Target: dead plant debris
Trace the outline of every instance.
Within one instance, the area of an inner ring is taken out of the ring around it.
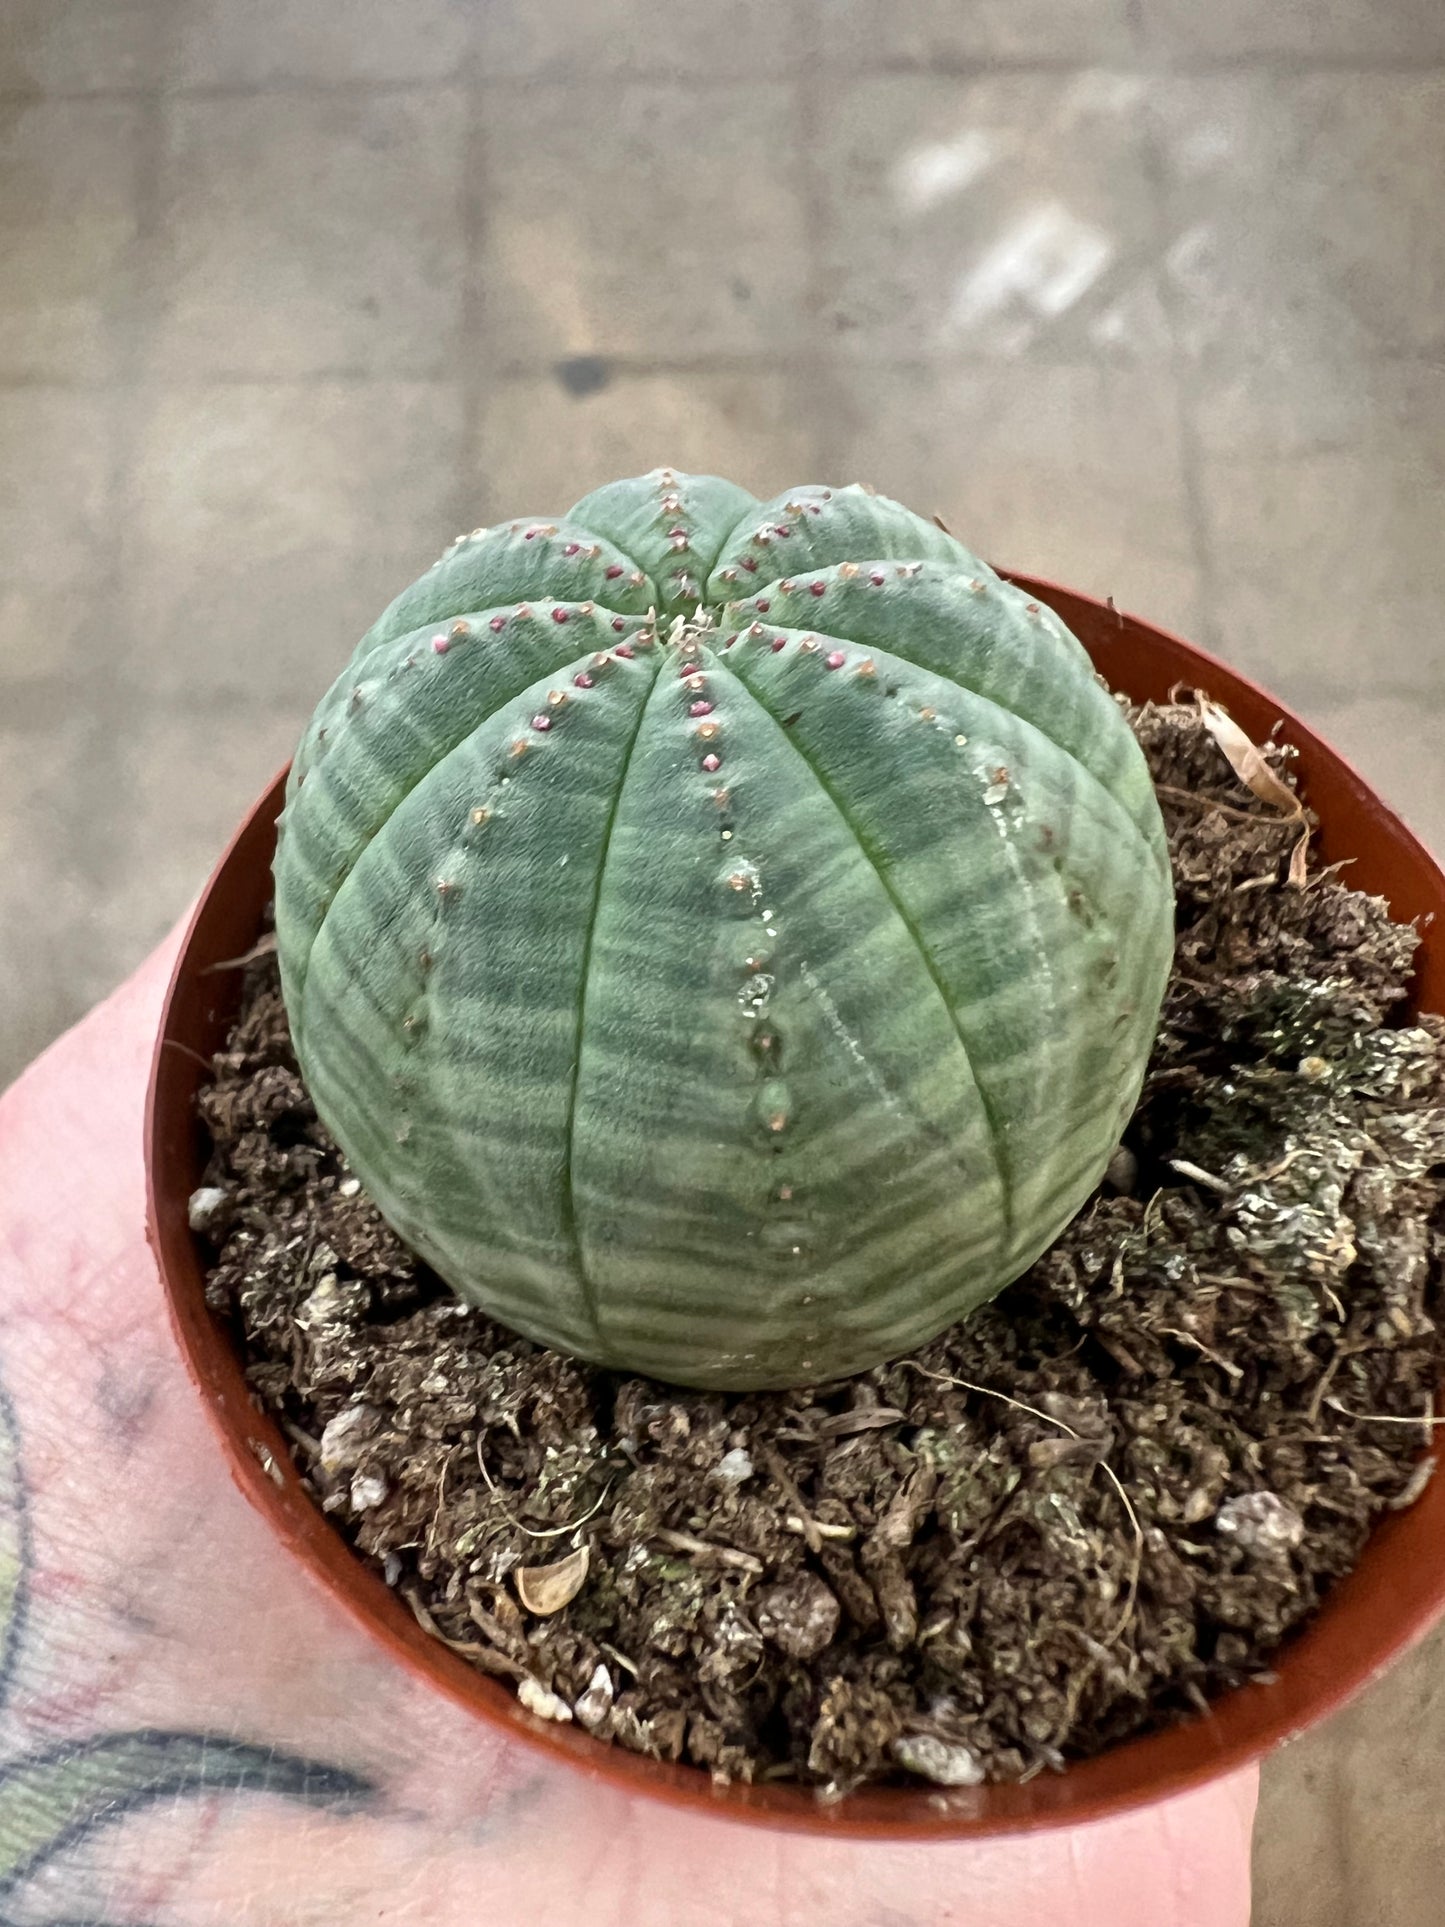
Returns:
[[[994,1304],[913,1355],[847,1382],[751,1396],[708,1395],[591,1369],[518,1338],[458,1304],[378,1219],[317,1120],[297,1073],[269,947],[250,952],[243,1009],[200,1106],[215,1147],[192,1217],[211,1249],[210,1304],[234,1324],[257,1395],[283,1419],[317,1503],[441,1640],[516,1688],[533,1712],[725,1778],[794,1778],[833,1795],[866,1781],[924,1779],[946,1787],[1024,1778],[1198,1710],[1211,1696],[1267,1670],[1274,1650],[1357,1558],[1375,1518],[1424,1489],[1443,1342],[1436,1326],[1445,1235],[1445,1022],[1404,1016],[1415,932],[1321,869],[1307,876],[1287,752],[1250,744],[1206,702],[1131,711],[1168,823],[1178,898],[1177,963],[1142,1101],[1103,1187],[1049,1253]]]

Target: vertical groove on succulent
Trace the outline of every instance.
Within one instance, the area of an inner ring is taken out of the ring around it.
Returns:
[[[746,492],[718,477],[681,475],[667,468],[641,480],[609,483],[580,500],[569,514],[634,557],[654,586],[658,611],[668,616],[692,613],[703,596],[706,583],[731,526],[753,506]]]
[[[581,603],[589,600],[619,616],[646,614],[656,595],[647,574],[630,554],[567,520],[560,523],[520,520],[460,537],[432,569],[394,600],[358,645],[350,667],[357,668],[378,647],[398,637],[475,610],[490,610],[542,600]]]
[[[886,652],[899,662],[948,680],[964,695],[1033,726],[1059,752],[1082,764],[1094,776],[1106,805],[1117,808],[1160,868],[1168,865],[1156,803],[1128,731],[1120,742],[1112,699],[1096,682],[1086,657],[1082,676],[1071,658],[1081,648],[1054,618],[1045,624],[1042,609],[996,578],[993,589],[984,580],[919,565],[870,565],[846,575],[843,568],[809,579],[810,608],[830,637]],[[796,585],[785,577],[756,596],[727,605],[726,615],[741,627],[761,616],[783,625],[782,634],[801,632],[800,612],[778,606],[796,595]],[[1020,627],[1020,618],[1028,607],[1039,612],[1037,636]],[[826,610],[812,591],[820,583]]]
[[[383,1212],[458,1291],[529,1335],[617,1366],[707,1386],[779,1385],[856,1370],[917,1343],[998,1290],[1056,1234],[1098,1179],[1141,1082],[1171,950],[1171,894],[1158,809],[1133,737],[1069,632],[941,529],[865,489],[798,488],[764,505],[723,480],[661,472],[597,489],[566,516],[473,532],[390,606],[318,708],[293,768],[277,861],[277,925],[285,992],[301,1065],[319,1110]]]
[[[975,1062],[974,1053],[950,989],[917,918],[901,893],[884,855],[865,828],[851,812],[829,778],[771,708],[739,664],[733,670],[773,726],[780,741],[801,760],[812,781],[832,806],[875,875],[938,995],[958,1042],[984,1117],[1000,1182],[1002,1211],[1001,1242],[1006,1247],[1011,1243],[1013,1230],[1012,1161],[1001,1117]]]
[[[652,633],[647,614],[616,618],[589,605],[553,604],[545,614],[525,603],[475,615],[469,623],[471,646],[443,663],[426,650],[426,629],[390,639],[392,645],[369,681],[353,682],[349,670],[325,697],[309,727],[292,770],[281,825],[290,842],[288,864],[308,868],[313,888],[304,896],[277,897],[278,922],[290,910],[307,913],[292,941],[280,937],[288,1003],[300,1007],[311,950],[330,907],[369,844],[415,787],[434,778],[448,757],[470,739],[479,721],[506,702],[518,700],[540,679],[584,673],[587,649],[598,652]],[[306,810],[296,809],[296,800],[308,780],[314,785]],[[322,808],[317,786],[328,792]],[[551,620],[559,608],[567,621]]]
[[[564,1218],[573,1246],[584,1308],[596,1341],[601,1342],[601,1325],[597,1297],[586,1253],[578,1228],[573,1183],[573,1155],[576,1133],[577,1105],[586,1040],[587,997],[599,909],[601,905],[613,835],[636,748],[651,704],[664,680],[658,673],[663,659],[660,653],[653,667],[653,682],[626,743],[602,833],[599,857],[586,926],[580,966],[575,1038],[568,1095],[565,1150],[562,1181]]]

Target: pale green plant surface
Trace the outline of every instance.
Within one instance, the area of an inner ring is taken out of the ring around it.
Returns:
[[[279,953],[293,1038],[316,1107],[387,1219],[461,1294],[522,1333],[607,1365],[708,1387],[781,1386],[858,1370],[910,1349],[996,1293],[1050,1243],[1097,1182],[1137,1098],[1172,953],[1172,893],[1162,824],[1143,758],[1119,709],[1064,626],[935,525],[864,489],[801,488],[762,505],[723,480],[662,472],[598,489],[558,521],[522,520],[464,537],[374,625],[310,722],[292,771],[276,868]]]

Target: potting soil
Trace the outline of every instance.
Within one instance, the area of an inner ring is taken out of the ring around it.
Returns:
[[[520,1339],[463,1306],[384,1226],[318,1121],[298,1075],[271,955],[248,968],[243,1008],[201,1105],[215,1148],[193,1215],[210,1241],[209,1302],[234,1325],[256,1394],[280,1417],[316,1502],[429,1628],[544,1717],[573,1721],[620,1745],[738,1779],[793,1778],[832,1796],[865,1782],[1018,1780],[1198,1711],[1213,1695],[1267,1671],[1280,1643],[1354,1563],[1381,1512],[1413,1501],[1429,1476],[1445,1210],[1445,1022],[1403,1015],[1416,934],[1300,850],[1302,823],[1265,779],[1240,783],[1195,702],[1129,712],[1155,774],[1179,893],[1176,965],[1145,1090],[1107,1181],[1047,1255],[996,1301],[915,1354],[844,1383],[757,1395],[707,1395],[591,1368]],[[1269,748],[1265,767],[1288,782],[1288,756]]]

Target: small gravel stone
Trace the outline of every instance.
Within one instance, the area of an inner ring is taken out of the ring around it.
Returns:
[[[1114,1192],[1126,1196],[1133,1196],[1138,1181],[1139,1165],[1137,1156],[1128,1146],[1120,1145],[1111,1158],[1105,1172],[1105,1180]]]

